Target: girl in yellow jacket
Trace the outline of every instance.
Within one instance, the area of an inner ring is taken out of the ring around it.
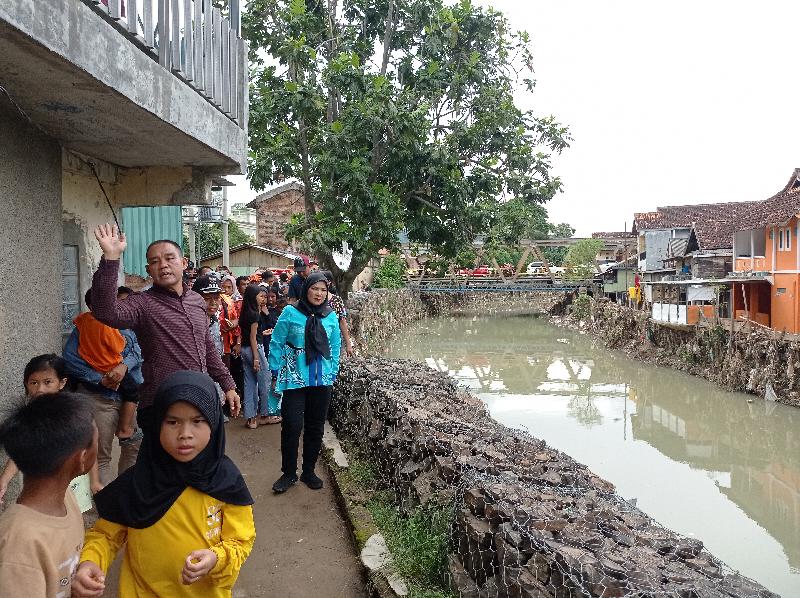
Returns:
[[[94,497],[100,518],[87,533],[80,563],[72,585],[74,595],[81,597],[103,596],[105,576],[119,549],[127,542],[119,583],[119,598],[199,596],[229,598],[242,565],[252,549],[255,537],[252,509],[253,500],[237,467],[225,455],[225,438],[221,406],[214,383],[207,374],[180,370],[161,383],[153,407],[161,433],[145,435],[136,464]]]

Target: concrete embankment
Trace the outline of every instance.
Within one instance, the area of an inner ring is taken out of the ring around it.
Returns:
[[[665,528],[619,496],[612,485],[575,460],[522,431],[508,428],[492,420],[481,401],[457,386],[449,377],[413,361],[370,358],[346,362],[337,381],[330,419],[338,434],[371,458],[385,488],[392,490],[403,508],[434,504],[455,506],[447,557],[447,576],[455,592],[463,598],[504,597],[556,597],[560,598],[641,596],[666,597],[750,597],[769,598],[777,595],[729,569],[705,549],[701,540],[683,537]],[[380,348],[381,343],[411,322],[433,315],[446,315],[469,306],[479,315],[503,310],[504,299],[519,307],[533,305],[531,295],[475,297],[423,296],[404,291],[358,295],[350,302],[354,335],[360,347]],[[536,300],[536,313],[553,313],[562,309],[565,297],[542,293]]]
[[[800,407],[800,341],[756,325],[739,327],[732,333],[728,326],[712,324],[696,327],[672,326],[653,321],[647,312],[618,305],[607,300],[587,302],[586,313],[578,314],[578,310],[571,310],[571,314],[552,318],[553,323],[581,329],[590,333],[610,348],[623,351],[629,357],[680,370],[709,380],[727,389],[764,396],[768,385],[772,386],[778,402]]]
[[[399,503],[405,507],[434,504],[455,506],[447,558],[450,583],[460,597],[506,596],[521,597],[635,596],[774,597],[760,585],[733,572],[704,549],[701,540],[682,537],[665,528],[617,495],[612,485],[566,455],[522,431],[507,428],[490,418],[481,401],[456,386],[449,377],[412,361],[370,358],[345,362],[336,384],[330,419],[339,436],[358,446],[361,453],[371,455],[383,485],[395,492]]]

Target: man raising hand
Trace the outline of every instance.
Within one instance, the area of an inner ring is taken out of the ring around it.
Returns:
[[[124,301],[118,301],[116,296],[121,256],[127,245],[124,233],[120,233],[115,225],[105,224],[97,227],[95,235],[103,252],[103,257],[93,279],[91,292],[92,310],[97,319],[109,326],[121,329],[130,328],[137,334],[144,361],[142,370],[144,382],[140,389],[140,399],[138,411],[139,424],[145,433],[159,432],[152,427],[152,406],[156,389],[163,380],[175,371],[190,370],[208,373],[222,388],[232,416],[236,417],[240,409],[240,400],[230,373],[223,363],[209,334],[205,300],[183,282],[183,273],[188,264],[179,245],[171,240],[161,240],[151,243],[146,251],[147,271],[153,281],[153,286],[145,292],[132,294]]]

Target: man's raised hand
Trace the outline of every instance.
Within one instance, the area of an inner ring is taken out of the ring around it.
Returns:
[[[105,259],[110,260],[119,260],[127,246],[126,238],[124,233],[119,232],[117,226],[106,223],[98,226],[95,230],[95,235],[103,252]]]

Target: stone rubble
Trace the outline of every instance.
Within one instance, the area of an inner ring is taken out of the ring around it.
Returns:
[[[616,494],[613,486],[565,454],[522,431],[507,428],[491,419],[481,401],[455,385],[449,377],[414,361],[371,358],[346,360],[337,380],[329,418],[338,435],[355,444],[374,461],[385,485],[406,508],[426,504],[455,505],[448,559],[449,583],[462,598],[504,597],[609,598],[625,596],[692,598],[773,597],[777,595],[729,569],[706,550],[700,540],[683,537],[665,528]]]
[[[706,379],[727,389],[765,396],[769,384],[777,395],[777,402],[800,407],[800,342],[795,337],[778,333],[756,325],[734,332],[732,342],[730,330],[722,325],[694,328],[671,326],[654,322],[647,312],[619,305],[606,299],[591,302],[590,316],[578,321],[569,315],[551,317],[552,323],[573,328],[590,333],[610,348],[623,351],[629,357],[683,371]]]

